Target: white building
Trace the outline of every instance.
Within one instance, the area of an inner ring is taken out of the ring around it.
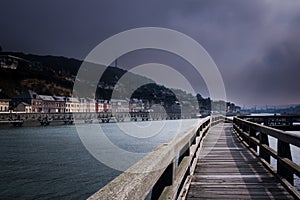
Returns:
[[[110,103],[111,105],[111,109],[113,113],[118,112],[127,112],[128,114],[129,110],[129,101],[125,100],[117,99],[111,99]]]
[[[10,100],[8,99],[0,99],[0,111],[1,113],[5,112],[9,112],[9,104]]]
[[[66,112],[80,112],[80,102],[78,98],[70,97],[69,96],[66,100]]]

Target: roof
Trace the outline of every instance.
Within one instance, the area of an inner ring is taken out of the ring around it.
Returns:
[[[46,95],[39,95],[42,100],[45,101],[55,101],[55,100],[52,96]]]
[[[72,102],[79,103],[79,99],[78,98],[68,97],[67,100],[68,102]]]
[[[25,102],[22,102],[18,104],[23,104],[25,106],[31,106],[31,105]]]
[[[39,95],[35,92],[31,90],[28,90],[24,92],[13,98],[26,99],[41,99]]]
[[[89,103],[93,102],[92,103],[96,102],[96,100],[91,98],[86,98],[87,102],[91,102]]]
[[[52,97],[56,100],[55,101],[65,102],[67,98],[68,97],[58,96],[54,96]]]
[[[128,101],[123,99],[112,99],[109,101],[114,102],[119,102],[124,103],[128,103]]]
[[[86,103],[88,101],[84,98],[79,98],[79,101],[82,103]]]

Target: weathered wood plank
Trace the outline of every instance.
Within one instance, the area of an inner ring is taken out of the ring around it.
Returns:
[[[243,146],[236,136],[232,134],[230,125],[226,124],[222,126],[218,125],[210,129],[209,133],[204,140],[203,151],[206,151],[206,155],[201,157],[197,162],[195,170],[190,183],[187,195],[187,199],[193,200],[198,199],[281,199],[294,199],[273,175],[269,172],[250,151]]]

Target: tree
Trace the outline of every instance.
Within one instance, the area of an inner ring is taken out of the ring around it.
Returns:
[[[2,52],[2,46],[0,46],[0,52]]]

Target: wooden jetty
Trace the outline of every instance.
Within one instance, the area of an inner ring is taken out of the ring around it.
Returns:
[[[200,157],[188,188],[186,199],[190,200],[201,199],[294,199],[287,190],[283,187],[278,179],[266,169],[256,156],[253,155],[239,140],[236,135],[233,135],[231,128],[232,124],[226,124],[224,125],[218,125],[212,128],[204,141],[203,150],[204,155]]]
[[[89,198],[89,200],[101,199],[158,199],[163,200],[188,199],[192,200],[199,199],[300,199],[300,193],[294,186],[294,177],[300,177],[300,167],[297,163],[293,162],[290,145],[300,148],[300,136],[277,129],[259,124],[249,120],[235,117],[233,121],[228,120],[222,116],[211,116],[201,120],[193,127],[180,136],[174,138],[170,141],[161,145],[119,176],[113,180]],[[271,136],[278,140],[277,149],[272,149],[269,144],[269,137]],[[275,159],[276,165],[275,169],[271,166],[270,161],[271,156]]]

